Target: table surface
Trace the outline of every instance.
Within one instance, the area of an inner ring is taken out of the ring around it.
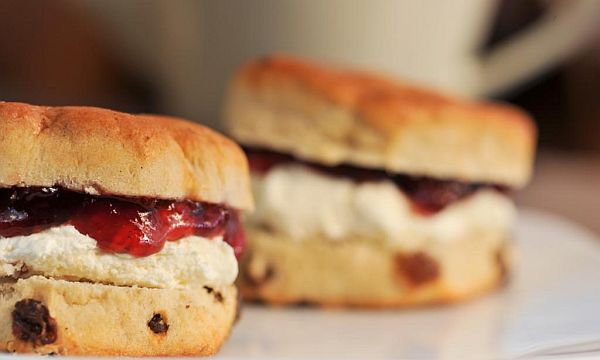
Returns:
[[[563,216],[590,229],[600,235],[600,155],[587,155],[551,152],[542,152],[537,158],[534,178],[531,183],[517,195],[517,204],[547,210]]]

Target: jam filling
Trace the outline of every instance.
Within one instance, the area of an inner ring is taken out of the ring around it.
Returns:
[[[160,200],[140,198],[124,198],[93,196],[72,191],[57,187],[33,187],[21,188],[16,187],[0,189],[0,237],[27,236],[58,225],[71,224],[81,233],[87,235],[96,240],[98,248],[104,251],[114,253],[126,253],[138,257],[148,256],[158,252],[162,249],[166,241],[175,241],[187,236],[194,235],[210,238],[219,235],[234,249],[236,257],[241,256],[245,243],[245,239],[238,212],[222,205],[201,202]]]
[[[345,164],[330,167],[298,159],[292,156],[268,150],[255,148],[245,148],[250,164],[250,168],[253,173],[262,174],[266,173],[274,166],[287,163],[298,163],[330,176],[348,178],[356,182],[372,182],[385,180],[392,181],[410,199],[413,209],[421,215],[433,215],[453,203],[469,196],[482,189],[492,189],[505,194],[509,193],[510,189],[503,185],[484,183],[470,183],[452,180],[444,180],[425,177],[391,173],[381,170],[361,168]]]

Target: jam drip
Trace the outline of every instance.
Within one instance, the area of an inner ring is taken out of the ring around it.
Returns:
[[[392,173],[381,170],[361,168],[345,164],[331,167],[301,160],[292,156],[262,149],[252,148],[246,148],[251,170],[253,173],[264,174],[274,166],[286,163],[298,163],[330,176],[348,178],[358,182],[367,182],[387,180],[394,182],[399,189],[410,199],[414,210],[423,215],[433,215],[453,203],[471,195],[477,191],[486,188],[505,193],[509,193],[509,188],[501,185],[484,183],[469,183],[452,180],[446,180]]]
[[[225,241],[232,246],[237,257],[241,255],[246,242],[237,211],[215,204],[187,201],[175,201],[126,198],[100,197],[83,194],[56,187],[44,188],[20,188],[0,189],[0,236],[7,237],[32,234],[61,224],[71,224],[80,232],[95,239],[99,248],[106,252],[119,253],[127,253],[137,257],[148,256],[158,252],[162,249],[166,241],[175,241],[187,236],[194,235],[211,238],[222,234]]]

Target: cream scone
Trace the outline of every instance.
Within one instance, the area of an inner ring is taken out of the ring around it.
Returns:
[[[204,127],[177,119],[157,116],[132,115],[91,107],[49,107],[0,102],[0,233],[0,318],[0,349],[7,352],[73,355],[116,355],[139,356],[208,355],[217,351],[228,336],[237,313],[237,292],[234,283],[238,273],[237,258],[245,243],[240,217],[241,210],[253,207],[246,156],[234,142]]]
[[[535,126],[527,114],[508,106],[455,99],[380,76],[362,72],[337,69],[283,56],[272,56],[246,64],[235,76],[227,97],[225,115],[230,133],[247,148],[257,210],[247,219],[248,251],[243,261],[239,285],[243,298],[275,303],[313,303],[327,305],[384,307],[446,302],[466,299],[494,288],[505,278],[510,264],[510,231],[517,211],[509,194],[527,183],[530,177],[535,149]]]

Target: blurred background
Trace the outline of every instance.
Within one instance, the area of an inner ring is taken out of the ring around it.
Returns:
[[[94,105],[131,112],[164,113],[181,116],[219,128],[221,100],[232,72],[248,58],[275,52],[283,52],[386,73],[461,96],[505,101],[522,107],[534,116],[539,128],[539,150],[535,180],[518,196],[519,203],[558,212],[600,232],[600,0],[423,0],[419,1],[365,0],[332,0],[322,1],[290,0],[146,0],[57,0],[53,1],[1,0],[0,5],[0,99],[52,105]]]

